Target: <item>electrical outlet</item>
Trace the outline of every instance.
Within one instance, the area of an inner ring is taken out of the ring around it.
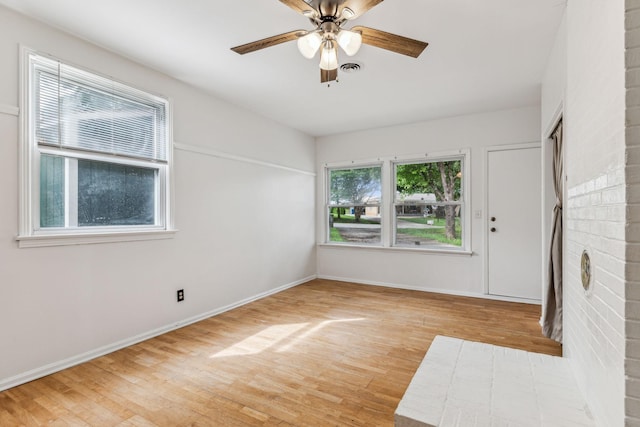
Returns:
[[[184,301],[184,289],[181,289],[177,291],[177,301],[180,302]]]

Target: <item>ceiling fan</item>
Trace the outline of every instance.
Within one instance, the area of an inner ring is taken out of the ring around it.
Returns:
[[[290,41],[297,40],[298,48],[301,54],[308,59],[312,58],[320,51],[321,83],[337,80],[338,70],[337,45],[341,47],[348,56],[352,56],[357,53],[362,43],[416,58],[423,52],[428,43],[362,26],[356,26],[346,30],[343,26],[348,22],[357,18],[384,0],[279,0],[292,9],[308,18],[316,28],[312,30],[297,30],[289,32],[231,48],[235,52],[239,54],[245,54]]]

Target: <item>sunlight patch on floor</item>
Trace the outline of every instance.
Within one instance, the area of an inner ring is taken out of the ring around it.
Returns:
[[[253,355],[274,347],[286,339],[291,338],[290,342],[283,345],[275,350],[277,352],[285,352],[290,350],[297,344],[308,338],[312,335],[325,327],[335,323],[352,322],[366,320],[363,318],[354,318],[350,319],[345,319],[329,320],[321,322],[313,327],[308,323],[284,324],[271,326],[209,357],[216,358],[235,356]],[[301,330],[308,328],[305,332]]]
[[[321,322],[308,330],[303,332],[296,337],[291,340],[291,342],[280,347],[276,352],[284,352],[288,351],[297,344],[301,342],[316,332],[329,325],[335,323],[350,322],[366,320],[363,318],[352,318],[354,319],[349,319],[329,320]]]
[[[309,325],[308,323],[299,323],[297,324],[287,324],[271,326],[211,356],[213,358],[235,356],[257,354],[275,345],[279,342],[285,339],[296,332]]]

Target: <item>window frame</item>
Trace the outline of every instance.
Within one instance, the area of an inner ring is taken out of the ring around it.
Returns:
[[[20,77],[20,93],[21,97],[20,120],[21,124],[19,140],[20,145],[19,156],[19,230],[16,238],[19,247],[30,247],[51,246],[163,239],[172,237],[176,231],[173,225],[172,181],[173,157],[172,124],[172,103],[170,99],[138,88],[130,84],[121,82],[97,72],[38,51],[21,46]],[[161,162],[150,159],[139,159],[121,155],[66,148],[62,146],[55,146],[38,144],[35,137],[35,106],[34,98],[35,80],[31,65],[33,57],[39,57],[75,68],[96,78],[109,80],[117,85],[122,85],[144,94],[163,103],[165,108],[166,161]],[[41,155],[61,156],[66,159],[83,159],[127,166],[148,168],[156,170],[154,195],[155,205],[155,223],[147,225],[130,225],[67,227],[40,227],[40,159]]]
[[[324,216],[324,244],[333,245],[366,247],[370,248],[375,247],[380,247],[384,245],[384,224],[385,212],[383,207],[385,198],[384,191],[384,166],[383,162],[378,161],[374,162],[370,162],[354,163],[338,165],[325,165],[325,185]],[[335,204],[331,204],[331,171],[361,169],[372,168],[375,167],[380,167],[380,180],[381,194],[379,203],[367,203],[357,206],[374,207],[378,207],[381,216],[380,229],[381,238],[379,243],[371,244],[358,244],[351,242],[336,242],[330,240],[329,213],[331,208],[354,207],[353,205]]]
[[[371,160],[333,162],[324,164],[324,189],[322,238],[319,245],[328,247],[379,250],[398,252],[410,252],[427,254],[472,255],[471,228],[472,212],[470,204],[471,184],[471,161],[470,148],[409,155],[401,155],[382,157]],[[411,164],[444,161],[449,160],[461,160],[462,188],[459,202],[462,206],[460,219],[462,228],[461,235],[462,243],[460,248],[452,247],[439,248],[431,246],[419,246],[413,247],[395,245],[396,233],[396,164]],[[347,242],[330,242],[329,211],[330,205],[329,201],[330,193],[330,170],[360,168],[370,166],[381,166],[381,201],[379,206],[381,214],[381,243],[376,245]]]

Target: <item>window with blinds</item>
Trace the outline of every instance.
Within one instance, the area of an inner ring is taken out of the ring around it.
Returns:
[[[31,174],[31,234],[85,232],[89,230],[104,232],[129,230],[167,229],[169,211],[168,184],[170,153],[167,100],[96,74],[65,64],[52,58],[29,53],[28,113],[29,153],[33,167]]]

